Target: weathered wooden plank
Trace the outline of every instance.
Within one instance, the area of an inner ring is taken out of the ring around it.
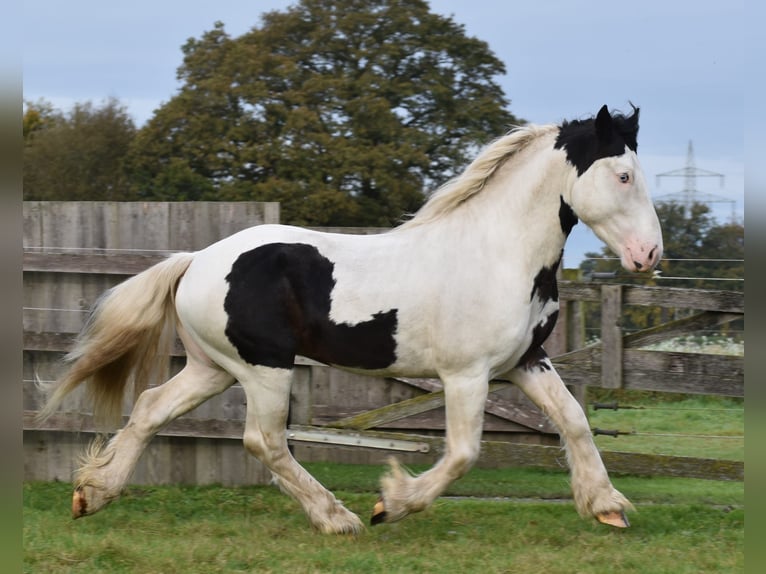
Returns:
[[[244,430],[244,420],[198,419],[186,417],[180,417],[172,422],[158,433],[158,436],[180,436],[194,438],[242,439]],[[37,411],[23,411],[23,430],[58,431],[80,433],[89,433],[106,432],[97,426],[92,415],[84,413],[71,413],[63,412],[55,413],[45,421],[41,422],[36,421]],[[124,426],[129,419],[125,415],[120,426]]]
[[[26,351],[45,351],[68,352],[72,347],[78,333],[41,332],[25,331],[23,333],[23,349]]]
[[[661,307],[682,308],[738,313],[744,313],[744,292],[667,287],[644,286],[634,285],[623,285],[623,303],[627,305],[657,306]],[[559,284],[559,293],[560,299],[596,302],[601,300],[601,288],[610,284],[589,284],[562,280]]]
[[[724,380],[711,375],[692,375],[677,373],[663,373],[655,371],[634,370],[626,373],[623,388],[631,390],[636,390],[677,393],[739,397],[744,397],[744,382],[735,380]]]
[[[23,255],[23,272],[43,272],[93,274],[122,275],[128,276],[136,274],[164,260],[171,252],[146,254],[144,253],[50,253],[31,251],[25,251]]]
[[[443,406],[445,402],[445,396],[443,391],[423,395],[365,412],[358,415],[337,420],[329,425],[334,428],[363,430],[373,428],[377,426]],[[505,387],[508,383],[494,383],[489,385],[489,392]]]
[[[390,429],[405,430],[417,432],[444,431],[446,427],[445,407],[440,407],[428,411],[390,422],[380,424],[374,428],[383,430]],[[351,417],[367,411],[339,410],[335,405],[314,405],[312,419],[306,423],[315,426],[332,426],[333,422],[341,418]],[[486,415],[483,424],[483,431],[488,432],[521,433],[541,432],[537,429],[533,429],[492,415]]]
[[[694,331],[708,329],[715,326],[742,318],[743,315],[736,313],[728,313],[709,311],[705,311],[694,315],[665,323],[627,335],[623,337],[623,348],[635,348],[648,345],[666,340],[676,336],[687,334]]]
[[[744,481],[744,462],[737,461],[652,454],[601,451],[602,460],[610,473],[640,476],[665,476],[709,479],[713,480]],[[562,449],[553,446],[535,445],[518,445],[509,442],[482,442],[482,451],[479,464],[483,466],[492,466],[501,467],[510,466],[561,469],[568,468]]]
[[[622,285],[604,285],[602,289],[601,310],[601,340],[602,354],[601,377],[601,387],[614,389],[622,386],[623,371],[622,356],[623,349],[622,342],[622,329],[621,325],[622,313]]]
[[[601,288],[602,284],[592,284],[565,280],[558,283],[559,296],[560,300],[576,301],[597,302],[601,300]]]
[[[694,353],[655,351],[636,349],[624,350],[625,366],[630,369],[637,369],[655,371],[670,374],[684,374],[693,376],[707,375],[724,379],[741,380],[744,376],[744,358],[737,356]]]
[[[723,313],[706,311],[692,316],[664,323],[651,328],[645,329],[622,337],[622,349],[635,348],[666,340],[670,338],[698,330],[706,329],[714,326],[742,318],[743,315],[732,313]],[[587,347],[578,349],[552,358],[552,362],[557,365],[564,363],[592,362],[594,352],[601,352],[602,343],[598,342]]]
[[[624,352],[625,369],[624,376],[624,388],[694,394],[708,394],[740,397],[744,396],[744,358],[735,356],[650,351],[631,349]]]
[[[557,431],[542,411],[532,405],[532,408],[523,408],[508,400],[496,396],[490,395],[487,400],[484,411],[488,413],[534,430],[538,432],[557,434]],[[437,392],[443,389],[443,385],[439,379],[423,378],[413,378],[397,377],[392,380],[403,382],[429,392]],[[503,381],[494,381],[499,383]]]
[[[610,472],[616,474],[626,474],[640,476],[663,476],[693,478],[726,481],[744,481],[744,462],[729,460],[678,456],[608,451],[602,451],[601,455],[605,465]]]
[[[399,402],[392,405],[388,405],[361,413],[357,415],[336,420],[328,425],[333,428],[363,430],[372,428],[433,409],[444,406],[445,402],[444,391],[423,395]]]
[[[146,249],[197,250],[238,231],[259,224],[279,222],[279,204],[274,202],[38,202],[25,201],[23,206],[24,216],[24,245],[31,247],[94,247],[112,249]]]
[[[68,352],[70,351],[77,336],[78,332],[41,332],[26,330],[23,333],[23,349],[26,351],[37,351]],[[177,357],[185,357],[185,351],[179,339],[176,339],[170,351],[170,356]]]
[[[443,390],[443,384],[439,378],[422,378],[400,377],[390,377],[396,381],[401,382],[419,389],[429,392],[437,392]]]
[[[668,287],[653,287],[630,285],[624,286],[623,301],[627,305],[636,305],[670,307],[738,313],[744,313],[744,292]]]
[[[296,366],[293,373],[289,414],[289,422],[292,424],[311,424],[315,405],[312,399],[311,368],[306,366]]]
[[[24,480],[67,482],[71,481],[79,459],[93,438],[93,434],[53,431],[28,431],[23,434]],[[198,476],[195,440],[183,437],[159,436],[151,441],[140,458],[130,479],[130,486],[166,484],[197,484]],[[211,467],[213,474],[208,478],[213,482],[230,486],[268,484],[272,475],[260,462],[245,451],[240,441],[222,439],[209,444],[222,452],[218,459],[221,463]]]
[[[708,355],[689,353],[677,353],[631,349],[624,349],[623,354],[624,363],[623,378],[624,389],[740,397],[744,396],[744,357],[724,355]],[[600,349],[593,349],[587,358],[577,362],[554,363],[558,373],[567,384],[574,384],[594,386],[601,375],[599,364],[601,357]]]
[[[533,405],[528,408],[523,408],[508,400],[500,398],[491,398],[487,400],[485,407],[485,412],[525,427],[538,432],[554,434],[558,434],[558,431],[543,412]]]

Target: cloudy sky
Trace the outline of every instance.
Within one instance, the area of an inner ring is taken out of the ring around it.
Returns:
[[[743,1],[642,0],[638,2],[543,0],[430,0],[431,9],[464,25],[467,33],[485,41],[506,66],[507,74],[496,79],[511,101],[511,110],[516,116],[535,123],[547,123],[593,115],[603,103],[615,109],[630,110],[629,100],[642,108],[638,153],[655,197],[682,190],[682,178],[655,178],[657,174],[685,167],[688,142],[693,141],[696,167],[725,175],[722,185],[718,178],[697,179],[698,191],[727,201],[712,205],[721,221],[744,213],[744,99],[745,65]],[[100,102],[114,96],[127,106],[138,126],[144,123],[161,103],[170,99],[179,87],[174,74],[182,59],[181,46],[189,37],[198,37],[220,19],[230,35],[237,36],[258,24],[261,12],[289,7],[291,0],[151,0],[112,1],[78,0],[24,0],[24,22],[30,23],[20,37],[23,44],[23,95],[26,100],[44,99],[65,110],[74,102]],[[577,225],[566,247],[565,266],[577,267],[585,251],[598,251],[602,243],[582,225]]]

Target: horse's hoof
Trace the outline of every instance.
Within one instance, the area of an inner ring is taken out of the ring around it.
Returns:
[[[602,523],[619,528],[627,528],[631,526],[626,515],[623,511],[616,511],[614,512],[610,512],[599,514],[595,517]]]
[[[87,513],[87,502],[85,498],[84,489],[81,487],[79,487],[74,490],[73,494],[72,503],[72,515],[74,519],[76,519],[86,515]]]
[[[383,499],[380,497],[374,506],[372,516],[370,522],[371,525],[376,525],[385,522],[386,514],[385,505]]]

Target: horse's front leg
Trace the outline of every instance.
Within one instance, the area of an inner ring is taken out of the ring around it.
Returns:
[[[633,508],[632,504],[612,486],[605,467],[593,440],[589,424],[581,406],[566,388],[550,361],[546,358],[528,367],[518,367],[508,374],[508,378],[520,388],[551,420],[558,429],[565,445],[576,509],[583,516],[593,516],[603,523],[619,527],[630,526],[624,511]]]
[[[392,458],[390,472],[381,479],[382,494],[373,511],[371,523],[394,522],[411,513],[425,509],[454,481],[464,475],[473,465],[479,456],[483,421],[483,413],[488,391],[488,375],[484,370],[477,374],[460,374],[441,377],[444,384],[446,415],[446,452],[436,465],[421,475],[413,476],[400,467]]]

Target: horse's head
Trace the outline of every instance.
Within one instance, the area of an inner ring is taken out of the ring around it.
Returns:
[[[604,105],[594,119],[564,123],[561,127],[556,143],[557,148],[563,148],[567,155],[567,161],[576,169],[576,177],[568,200],[574,213],[621,258],[622,266],[629,271],[648,271],[655,267],[662,255],[663,244],[660,226],[637,155],[638,107],[628,117],[618,114],[613,117]]]

